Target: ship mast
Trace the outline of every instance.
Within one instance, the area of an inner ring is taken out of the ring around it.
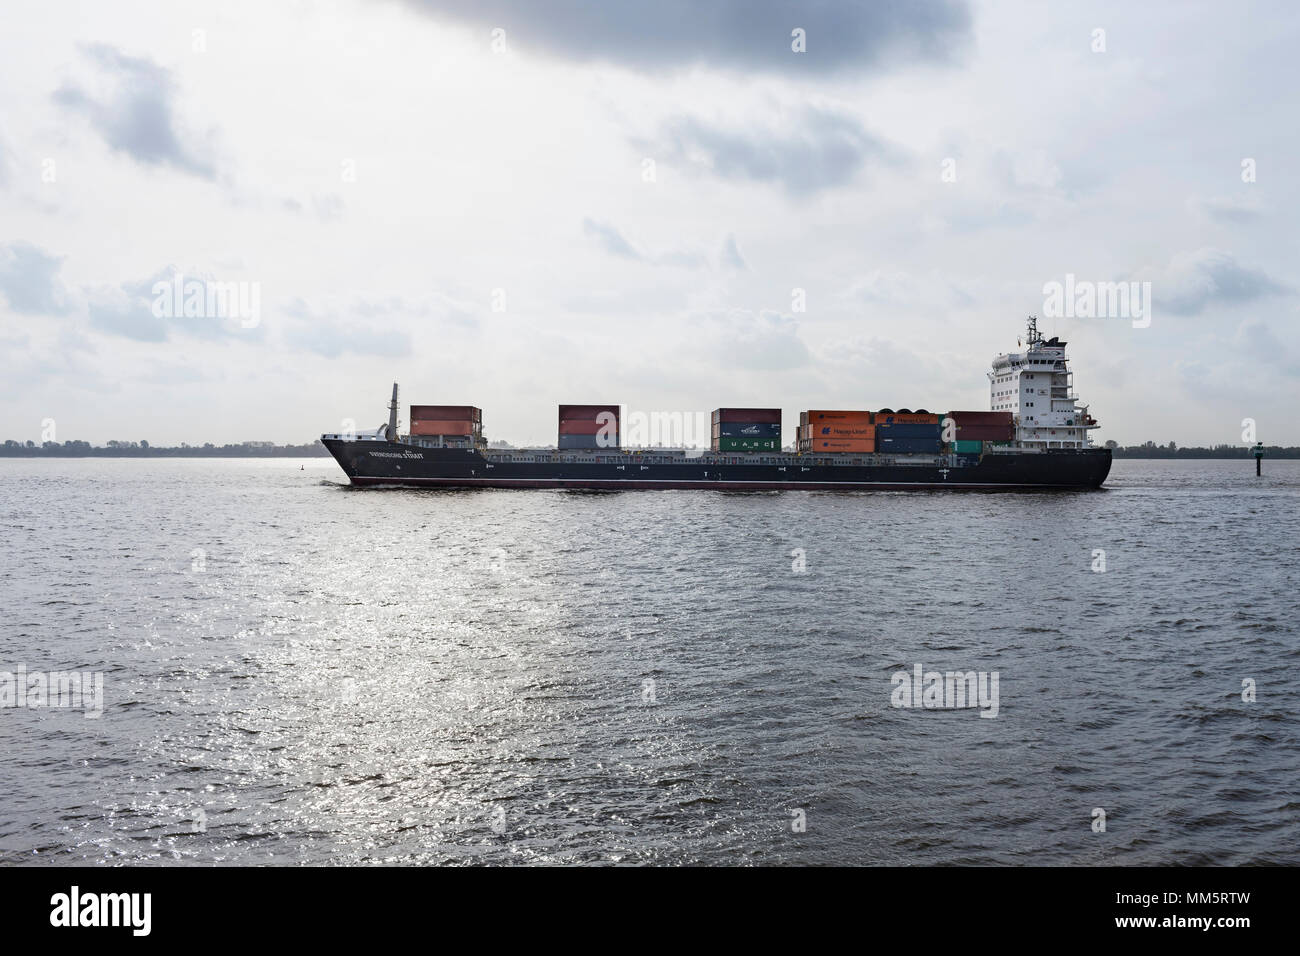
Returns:
[[[399,391],[398,382],[393,384],[392,397],[389,407],[389,417],[386,436],[389,441],[397,442],[398,434],[398,401]]]
[[[1043,339],[1037,328],[1037,317],[1030,315],[1028,319],[1026,345],[1031,350],[1044,340]]]

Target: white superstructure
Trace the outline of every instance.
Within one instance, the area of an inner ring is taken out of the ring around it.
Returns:
[[[1068,368],[1065,353],[1066,343],[1054,338],[1045,341],[1037,330],[1036,318],[1030,316],[1025,352],[998,355],[989,374],[991,411],[1011,411],[1015,417],[1018,443],[1027,448],[1082,448],[1089,447],[1088,430],[1099,427],[1074,393],[1072,375]]]

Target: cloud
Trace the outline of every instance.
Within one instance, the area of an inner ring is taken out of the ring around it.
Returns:
[[[1217,222],[1224,223],[1245,223],[1255,221],[1262,217],[1262,211],[1257,203],[1250,199],[1223,197],[1211,197],[1189,200],[1190,205],[1202,214]]]
[[[300,320],[288,329],[285,336],[286,342],[292,347],[331,359],[348,354],[398,358],[407,356],[413,351],[409,333],[390,327],[378,327],[374,323],[340,319],[330,311],[313,309],[300,298],[283,310],[288,315]],[[357,308],[349,310],[352,314],[387,315],[392,311],[392,303],[371,304],[369,309]]]
[[[809,106],[767,129],[729,129],[689,116],[677,117],[666,124],[655,141],[637,143],[639,147],[673,162],[707,172],[722,179],[780,184],[792,195],[801,195],[849,184],[870,158],[896,166],[901,159],[898,150],[870,133],[853,116]]]
[[[704,268],[708,263],[707,258],[700,253],[688,250],[672,250],[656,255],[645,253],[633,246],[614,225],[585,218],[583,222],[584,233],[608,253],[617,257],[662,266],[668,266],[691,269]]]
[[[812,355],[798,333],[798,321],[792,317],[768,310],[755,314],[746,310],[733,310],[728,312],[706,314],[704,318],[707,325],[711,326],[715,345],[714,354],[725,357],[726,367],[733,369],[768,371],[780,371],[800,368],[809,364]]]
[[[169,266],[150,278],[124,282],[106,290],[98,290],[90,296],[87,308],[91,328],[100,332],[140,342],[165,342],[175,334],[206,340],[233,339],[247,341],[263,341],[266,327],[262,324],[261,284],[225,282],[196,272],[179,273]],[[174,284],[184,281],[181,315],[165,312],[159,302],[174,311]],[[194,302],[201,315],[184,315],[185,303],[198,290]],[[242,322],[256,320],[256,325],[245,328]],[[154,292],[160,282],[169,288]],[[240,313],[243,306],[248,315]]]
[[[1152,281],[1152,297],[1157,308],[1181,315],[1197,314],[1212,305],[1233,305],[1252,301],[1269,295],[1290,294],[1292,290],[1289,286],[1272,278],[1262,271],[1241,266],[1231,253],[1214,249],[1204,249],[1175,257],[1163,273],[1153,276],[1145,275],[1138,277]]]
[[[69,311],[70,306],[58,276],[63,259],[51,255],[29,242],[17,240],[0,244],[0,291],[13,311],[21,314],[62,315]]]
[[[207,180],[215,179],[216,168],[201,149],[188,141],[179,129],[174,114],[175,86],[170,71],[146,59],[130,57],[107,45],[98,44],[84,47],[83,52],[100,73],[94,90],[105,89],[101,97],[69,81],[53,94],[54,101],[66,110],[84,116],[109,147],[149,166],[167,166]]]
[[[785,0],[657,0],[653,3],[561,0],[407,0],[412,6],[439,18],[448,18],[475,25],[485,31],[502,28],[511,46],[577,61],[598,61],[648,73],[701,65],[750,73],[757,71],[800,75],[877,70],[892,62],[949,62],[971,37],[971,14],[964,0],[911,0],[905,3],[847,3],[825,0],[793,4]],[[806,53],[792,53],[792,32],[796,27],[806,31]]]
[[[12,163],[10,157],[11,150],[5,137],[2,130],[0,130],[0,188],[7,187],[11,181],[12,173]]]
[[[737,271],[749,271],[749,266],[740,250],[734,234],[729,234],[725,239],[720,259],[722,268]]]
[[[615,256],[640,261],[643,257],[614,226],[596,221],[589,218],[584,218],[583,223],[584,234],[593,239],[608,253]]]

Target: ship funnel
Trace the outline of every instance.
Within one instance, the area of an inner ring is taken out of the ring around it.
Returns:
[[[398,412],[399,390],[398,382],[393,384],[392,397],[389,407],[389,419],[386,431],[386,436],[389,441],[397,441],[398,437]]]

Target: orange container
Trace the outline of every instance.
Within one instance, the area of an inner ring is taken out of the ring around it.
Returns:
[[[807,438],[812,439],[821,438],[826,439],[859,440],[874,441],[876,433],[874,425],[849,422],[811,423],[807,427]]]
[[[410,434],[423,436],[438,435],[446,435],[469,436],[475,434],[477,430],[475,421],[416,420],[411,422]]]

